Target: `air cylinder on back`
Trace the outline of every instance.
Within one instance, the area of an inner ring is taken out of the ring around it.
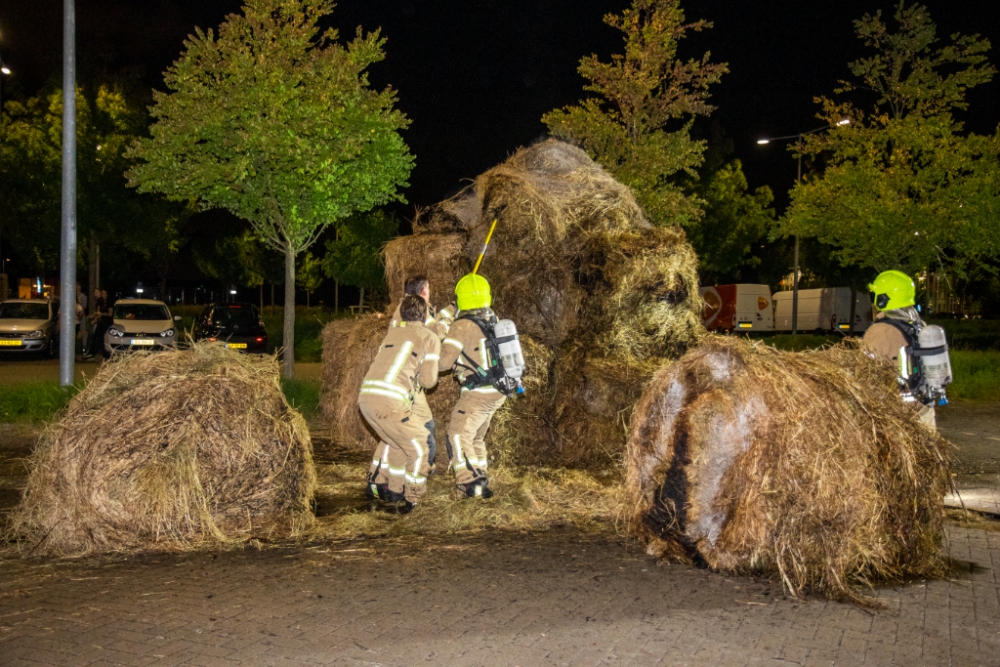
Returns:
[[[521,378],[525,370],[525,363],[515,324],[510,319],[504,319],[497,322],[494,328],[494,333],[496,337],[503,367],[508,377],[516,380]]]
[[[945,333],[941,327],[934,325],[928,325],[922,328],[918,336],[919,354],[922,363],[925,383],[929,391],[939,396],[943,396],[945,387],[952,382],[952,371]]]

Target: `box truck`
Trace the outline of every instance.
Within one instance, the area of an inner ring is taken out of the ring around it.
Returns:
[[[752,284],[733,284],[726,285],[702,287],[699,291],[703,301],[702,321],[708,330],[738,331],[770,331],[774,330],[770,288],[766,285]]]
[[[838,331],[845,333],[863,333],[872,323],[872,307],[867,292],[861,291],[855,292],[855,309],[853,327],[850,321],[851,309],[851,289],[846,287],[799,290],[797,331],[827,332]],[[792,291],[784,291],[774,294],[774,331],[792,331]]]

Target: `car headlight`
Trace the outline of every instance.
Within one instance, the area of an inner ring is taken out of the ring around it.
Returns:
[[[37,330],[27,334],[24,338],[31,339],[36,339],[44,337],[44,332],[41,330]]]
[[[175,329],[171,328],[169,329],[164,331],[159,335],[162,337],[171,337],[175,335]]]
[[[125,332],[119,329],[111,328],[107,331],[111,336],[118,337],[123,337]]]

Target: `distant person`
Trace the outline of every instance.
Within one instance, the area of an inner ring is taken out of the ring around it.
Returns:
[[[80,283],[76,283],[75,288],[76,289],[75,298],[77,304],[83,313],[83,317],[78,317],[77,326],[81,352],[86,355],[88,348],[88,327],[89,321],[87,317],[88,298],[86,293],[83,291]]]
[[[912,279],[900,271],[891,270],[881,273],[869,287],[873,294],[874,305],[879,311],[863,338],[864,345],[873,353],[892,362],[897,371],[902,399],[916,409],[920,421],[932,430],[936,429],[935,403],[946,404],[945,387],[951,380],[951,370],[944,333],[940,327],[926,324],[921,318],[915,303],[915,285]]]
[[[415,394],[420,388],[429,389],[436,386],[441,345],[438,336],[425,326],[428,306],[422,297],[406,294],[400,305],[401,322],[395,327],[390,327],[363,381],[358,401],[360,410],[381,441],[374,454],[366,485],[366,495],[370,498],[404,503],[397,509],[401,514],[409,513],[419,501],[425,490],[429,464],[429,453],[426,446],[426,427],[413,418],[412,409]]]
[[[104,337],[112,322],[110,308],[107,302],[107,292],[95,288],[93,296],[93,313],[90,318],[93,324],[93,333],[90,340],[90,346],[85,358],[92,358],[103,351]]]

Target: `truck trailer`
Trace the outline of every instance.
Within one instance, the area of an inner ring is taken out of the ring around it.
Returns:
[[[756,331],[773,331],[774,327],[770,288],[766,285],[752,284],[733,284],[701,287],[699,291],[703,301],[702,320],[705,327],[710,330],[751,332]]]
[[[850,320],[851,314],[851,289],[846,287],[798,290],[798,307],[797,330],[807,332],[813,331],[823,333],[837,331],[844,333],[863,333],[872,323],[872,305],[868,298],[868,293],[860,291],[854,293],[855,307],[853,327]],[[792,291],[783,291],[775,294],[773,298],[774,310],[774,331],[792,331]]]

